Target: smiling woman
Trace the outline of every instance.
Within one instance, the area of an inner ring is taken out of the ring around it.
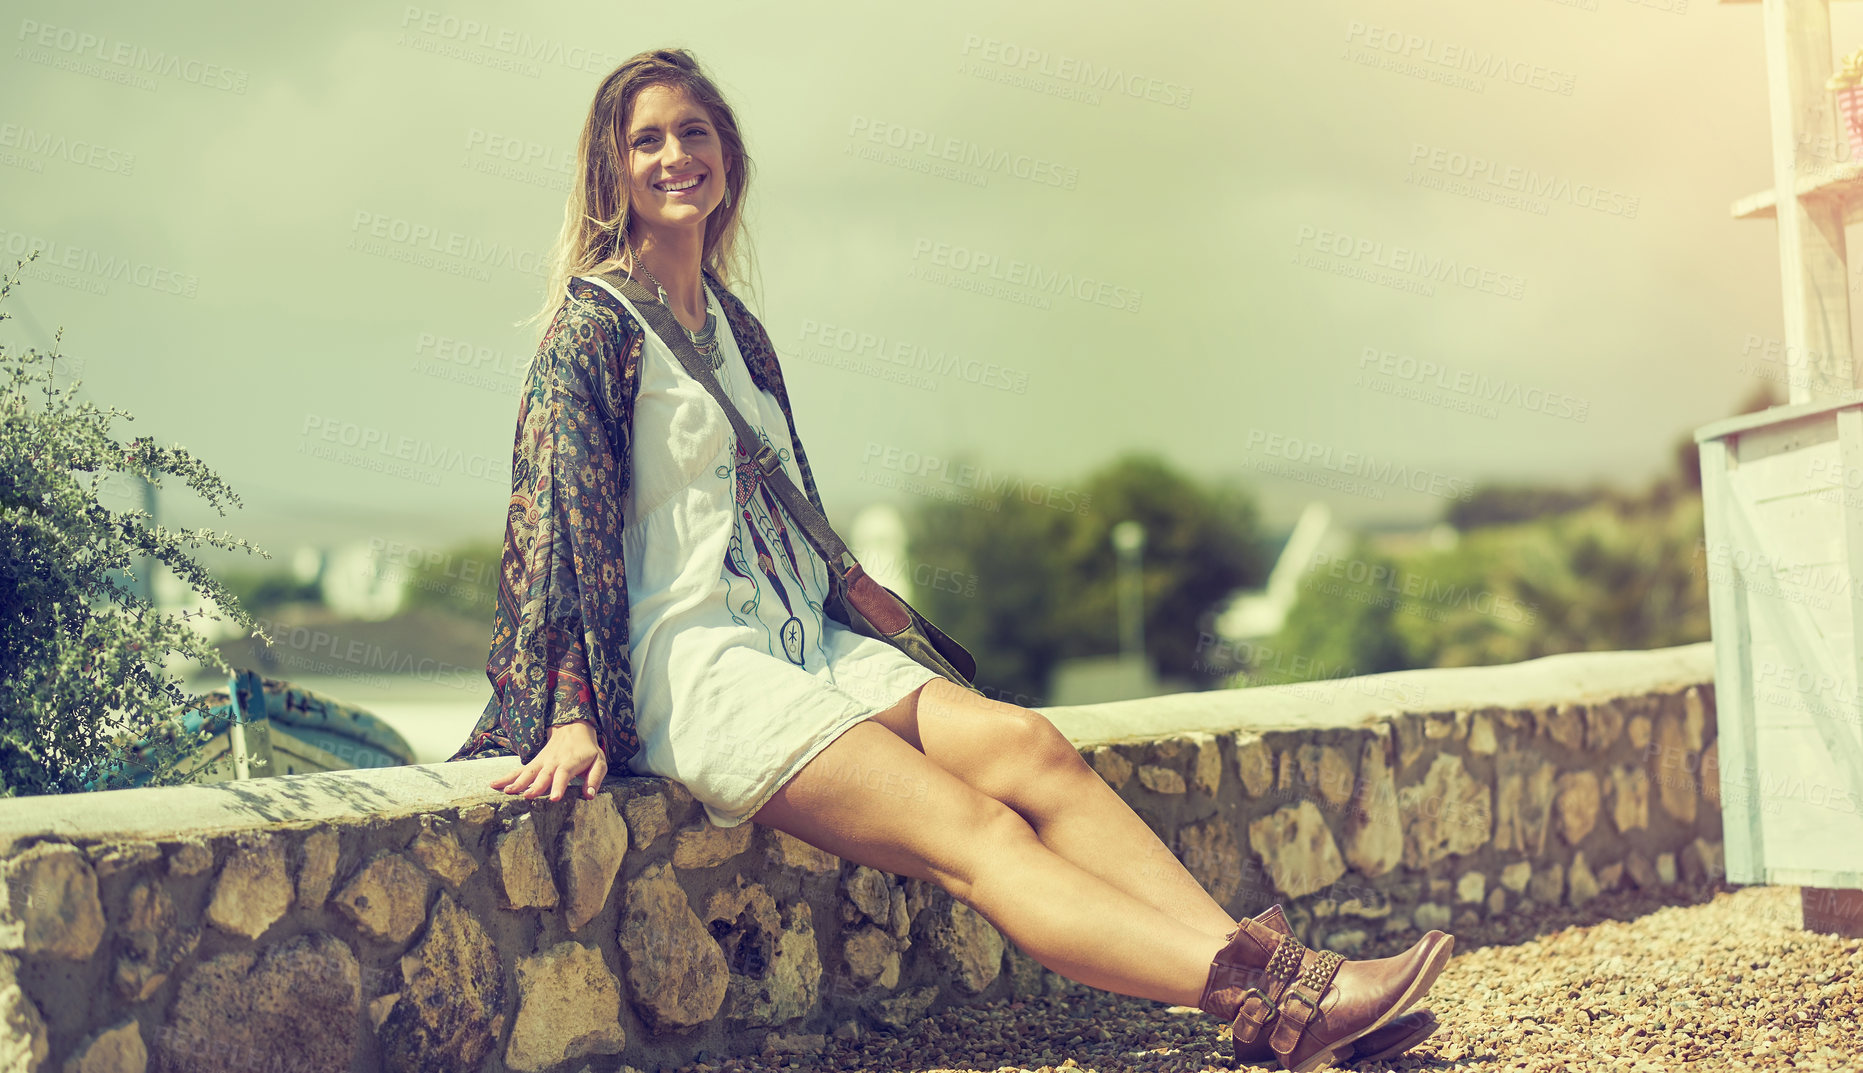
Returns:
[[[1431,1033],[1433,1020],[1407,1014],[1447,962],[1454,940],[1436,930],[1398,957],[1357,963],[1305,947],[1274,920],[1233,920],[1045,716],[945,680],[889,644],[853,631],[839,604],[839,579],[788,519],[750,459],[766,447],[824,515],[775,351],[760,322],[729,288],[751,167],[732,111],[689,53],[663,48],[628,59],[599,86],[579,141],[577,169],[543,310],[546,326],[520,400],[488,672],[495,694],[457,758],[514,754],[520,766],[490,783],[509,794],[560,800],[573,781],[591,798],[613,765],[682,782],[720,828],[754,820],[857,863],[938,883],[1045,966],[1091,987],[1204,1009],[1234,1026],[1239,1057],[1277,1056],[1287,1068],[1314,1069],[1355,1054],[1395,1054]],[[641,313],[654,300],[665,306],[726,394],[762,443],[740,443],[721,408]]]

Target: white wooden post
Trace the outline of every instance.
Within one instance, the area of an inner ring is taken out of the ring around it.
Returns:
[[[1828,0],[1764,0],[1763,11],[1772,133],[1772,154],[1784,313],[1789,402],[1798,403],[1839,394],[1858,385],[1851,358],[1849,285],[1844,227],[1846,207],[1841,197],[1799,196],[1800,180],[1826,169],[1838,140],[1831,91],[1824,87],[1833,67]]]

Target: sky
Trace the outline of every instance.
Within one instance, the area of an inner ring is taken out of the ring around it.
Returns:
[[[5,3],[9,59],[0,72],[0,239],[6,272],[31,248],[46,250],[0,307],[7,348],[59,345],[86,398],[133,413],[115,432],[181,444],[229,482],[244,505],[219,519],[182,490],[163,489],[164,518],[244,536],[285,562],[298,544],[496,540],[502,531],[519,388],[545,283],[537,272],[560,226],[579,126],[601,77],[627,57],[654,46],[690,48],[735,107],[753,165],[745,212],[757,271],[737,288],[777,344],[804,447],[837,527],[869,503],[971,497],[991,482],[1060,509],[1077,509],[1083,477],[1126,451],[1151,451],[1199,480],[1244,480],[1277,526],[1317,498],[1349,525],[1426,523],[1483,481],[1644,484],[1673,465],[1675,443],[1769,384],[1783,397],[1777,227],[1731,217],[1729,204],[1772,183],[1761,7],[1690,0],[1444,0],[1272,3],[609,4],[341,3],[306,5]],[[1863,41],[1863,17],[1832,8],[1838,51]]]

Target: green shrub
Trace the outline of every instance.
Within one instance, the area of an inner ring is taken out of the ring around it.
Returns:
[[[166,785],[188,780],[180,767],[200,742],[175,731],[186,712],[204,707],[165,669],[171,657],[199,660],[229,674],[231,669],[187,620],[206,611],[163,613],[111,575],[135,576],[133,563],[142,555],[158,560],[248,631],[258,624],[183,548],[204,544],[267,554],[249,543],[206,529],[172,529],[152,524],[145,510],[112,511],[99,498],[109,473],[138,475],[159,488],[163,474],[179,477],[224,517],[223,503],[240,501],[207,467],[178,446],[161,448],[145,436],[122,444],[110,436],[110,422],[131,414],[74,399],[77,381],[62,389],[53,385],[58,352],[9,354],[0,343],[0,797],[58,793],[125,786],[132,767],[147,770],[146,785]],[[0,287],[0,302],[18,285],[22,260]],[[125,749],[150,735],[150,744],[132,761]]]

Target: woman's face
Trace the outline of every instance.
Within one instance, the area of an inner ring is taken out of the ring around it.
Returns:
[[[683,88],[657,84],[643,89],[634,99],[626,133],[626,143],[631,201],[630,218],[652,228],[697,227],[702,235],[705,218],[723,200],[726,174],[725,150],[708,111],[692,99]]]

